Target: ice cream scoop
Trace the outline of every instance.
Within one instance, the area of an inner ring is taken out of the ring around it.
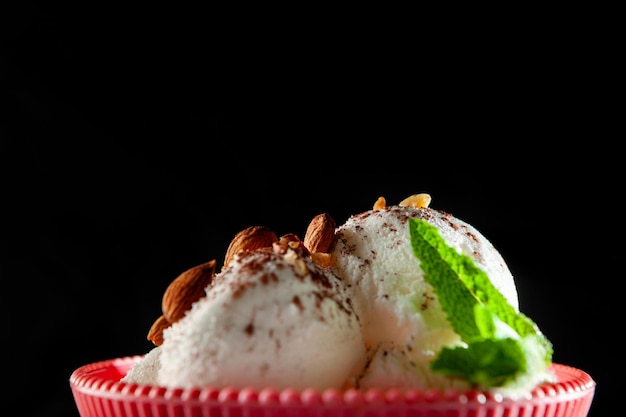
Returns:
[[[155,348],[159,350],[157,384],[167,387],[226,386],[237,388],[264,386],[278,388],[343,388],[364,364],[365,354],[359,319],[353,310],[349,293],[336,275],[319,267],[299,251],[290,248],[286,250],[261,249],[241,252],[213,279],[206,296],[195,303],[185,316],[164,331],[163,344]],[[126,377],[126,381],[135,381],[136,376],[152,378],[151,373],[138,364]]]
[[[514,279],[504,260],[488,239],[472,226],[448,213],[430,208],[394,205],[353,215],[336,230],[337,241],[333,252],[335,273],[348,283],[354,285],[353,296],[362,321],[366,345],[385,341],[392,341],[403,344],[416,335],[423,334],[422,327],[443,329],[450,328],[431,286],[426,283],[420,261],[413,253],[408,230],[408,219],[413,218],[423,219],[434,225],[450,246],[469,256],[486,272],[493,283],[514,307],[518,309],[518,297]],[[428,344],[423,341],[419,344],[428,348]]]
[[[445,347],[463,346],[464,342],[451,324],[447,313],[442,307],[436,291],[426,279],[421,259],[415,255],[409,231],[409,219],[421,219],[432,225],[451,250],[469,258],[484,272],[494,286],[516,312],[519,308],[518,297],[514,279],[503,258],[488,239],[470,224],[446,212],[430,208],[423,204],[419,206],[407,204],[389,206],[381,203],[373,209],[352,216],[336,230],[337,241],[332,254],[334,263],[333,270],[352,290],[355,308],[361,320],[364,340],[370,359],[357,383],[360,388],[418,387],[426,389],[469,388],[470,383],[433,372],[431,365],[433,358]],[[537,360],[537,368],[528,368],[531,377],[520,378],[512,393],[525,391],[537,383],[552,378],[545,370],[547,365]]]

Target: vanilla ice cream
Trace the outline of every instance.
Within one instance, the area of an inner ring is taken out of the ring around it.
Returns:
[[[486,271],[495,287],[499,289],[514,307],[518,308],[517,292],[513,277],[501,255],[487,239],[471,225],[447,213],[426,207],[420,208],[408,206],[391,206],[378,210],[372,210],[350,217],[336,232],[337,240],[333,254],[335,271],[344,281],[354,285],[353,295],[363,324],[366,344],[373,344],[383,341],[392,341],[403,344],[423,333],[424,326],[433,329],[450,328],[431,287],[424,280],[420,262],[413,253],[408,231],[408,218],[421,218],[436,226],[442,236],[450,246],[469,256]]]
[[[459,253],[470,257],[478,267],[485,271],[493,284],[515,310],[519,309],[518,296],[513,276],[502,257],[489,240],[471,225],[446,212],[426,207],[382,205],[384,206],[352,216],[336,230],[336,244],[332,253],[334,262],[333,270],[351,288],[355,307],[362,324],[364,341],[370,360],[357,381],[359,388],[413,387],[427,389],[470,388],[465,382],[433,373],[430,367],[431,361],[442,347],[462,346],[462,341],[452,328],[431,285],[425,281],[420,259],[415,256],[411,244],[408,227],[409,218],[419,218],[433,225],[448,245]],[[551,378],[540,364],[535,378],[521,380],[511,393],[523,391],[540,381]]]
[[[369,210],[352,216],[337,228],[331,216],[316,216],[302,242],[294,234],[280,240],[268,228],[248,229],[231,242],[223,269],[210,280],[203,297],[194,302],[182,317],[162,330],[162,341],[129,371],[122,381],[185,388],[198,386],[313,389],[378,388],[466,389],[485,383],[507,381],[500,392],[513,396],[526,392],[538,383],[550,380],[551,346],[531,321],[520,313],[515,281],[503,258],[486,237],[469,224],[448,213],[428,207],[429,195],[420,195],[388,207],[382,198]],[[438,235],[432,241],[415,237],[415,231],[428,225],[423,233]],[[501,377],[500,364],[511,367]],[[482,368],[481,354],[492,369]],[[437,359],[438,373],[432,366]],[[468,269],[458,272],[459,265]]]
[[[194,304],[185,317],[165,330],[163,345],[155,347],[151,354],[160,363],[160,367],[139,363],[124,379],[129,382],[157,381],[158,385],[170,387],[185,387],[215,385],[242,388],[250,386],[292,387],[297,389],[310,388],[344,387],[366,360],[359,321],[350,304],[350,295],[337,276],[315,265],[309,258],[290,249],[283,254],[270,250],[249,251],[239,254],[214,279],[205,297]]]

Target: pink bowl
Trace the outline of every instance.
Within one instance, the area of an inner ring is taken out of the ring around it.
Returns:
[[[588,374],[578,369],[558,364],[552,364],[558,382],[537,387],[523,399],[513,400],[483,392],[396,390],[350,390],[344,391],[328,390],[321,392],[313,390],[298,391],[287,389],[279,391],[271,389],[256,390],[252,389],[237,390],[229,388],[176,389],[120,382],[132,364],[141,359],[141,355],[107,360],[85,365],[75,370],[70,377],[70,384],[77,407],[81,417],[276,417],[300,416],[305,417],[393,417],[587,417],[595,391],[595,382]]]

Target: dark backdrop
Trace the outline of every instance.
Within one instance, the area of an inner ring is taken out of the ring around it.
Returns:
[[[281,21],[258,23],[253,12],[227,15],[210,11],[87,4],[77,8],[24,3],[6,16],[2,56],[3,110],[0,152],[3,213],[0,234],[0,273],[4,284],[5,378],[10,378],[10,404],[26,405],[25,416],[77,416],[68,382],[71,371],[85,363],[146,352],[151,346],[144,336],[160,311],[160,297],[167,284],[184,269],[214,258],[221,262],[230,239],[244,227],[263,223],[281,234],[292,232],[302,236],[312,216],[326,211],[339,223],[355,213],[369,209],[381,194],[392,204],[413,193],[430,192],[433,208],[443,209],[476,226],[502,252],[518,282],[522,310],[535,320],[555,345],[555,361],[588,371],[599,385],[590,417],[604,416],[617,392],[610,376],[616,372],[611,337],[602,330],[618,321],[622,258],[619,196],[621,164],[608,127],[616,112],[601,102],[602,79],[597,76],[602,57],[574,36],[568,40],[548,38],[536,43],[523,37],[453,37],[440,44],[416,34],[412,27],[379,30],[373,23],[341,33],[328,30],[341,25]],[[581,63],[596,60],[597,66],[583,67]]]

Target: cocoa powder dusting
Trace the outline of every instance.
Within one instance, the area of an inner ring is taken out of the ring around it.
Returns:
[[[238,285],[234,285],[233,296],[234,300],[240,297],[248,288],[253,287],[256,285],[254,282],[248,282]]]
[[[330,288],[332,287],[331,283],[326,275],[316,270],[312,270],[314,271],[309,271],[311,277],[313,281],[318,283],[325,287]]]
[[[292,302],[298,309],[298,310],[302,311],[303,309],[303,307],[301,299],[300,299],[297,295],[293,297]]]

